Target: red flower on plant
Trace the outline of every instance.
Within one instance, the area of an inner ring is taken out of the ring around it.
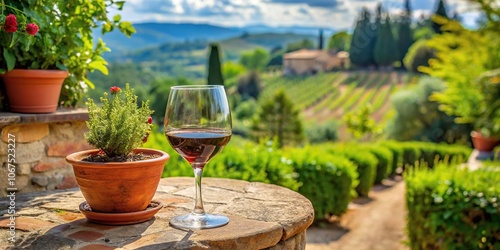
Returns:
[[[110,90],[111,94],[115,94],[121,91],[121,89],[119,87],[115,86],[111,87],[110,86]]]
[[[148,131],[145,136],[144,136],[142,140],[144,144],[145,143],[146,143],[148,139],[150,132],[151,131]],[[150,124],[152,124],[153,120],[154,119],[150,116],[148,119],[147,123]]]
[[[10,14],[5,18],[4,28],[6,32],[13,33],[17,31],[17,27],[18,25],[16,17],[14,14]]]
[[[37,33],[39,29],[37,25],[34,23],[30,23],[26,25],[26,29],[27,33],[33,36]]]

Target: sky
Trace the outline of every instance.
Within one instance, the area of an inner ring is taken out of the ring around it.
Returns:
[[[386,10],[393,14],[400,13],[404,0],[279,0],[127,0],[123,10],[119,12],[125,20],[135,23],[148,22],[178,22],[205,23],[229,27],[254,25],[281,26],[302,26],[330,28],[335,30],[346,29],[352,29],[360,9],[364,7],[374,10],[376,5],[381,2]],[[473,26],[478,16],[477,12],[463,0],[445,0],[449,14],[457,10],[466,26]],[[414,18],[434,12],[437,0],[411,0]],[[119,13],[112,9],[111,14]]]

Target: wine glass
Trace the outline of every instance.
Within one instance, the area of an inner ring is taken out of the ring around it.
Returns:
[[[205,213],[202,200],[201,184],[202,172],[204,167],[208,161],[221,151],[229,141],[232,133],[232,126],[231,115],[225,91],[223,86],[215,85],[190,85],[186,86],[177,86],[171,87],[165,114],[164,127],[165,134],[171,146],[186,160],[190,163],[194,171],[195,183],[195,207],[191,213],[174,217],[170,220],[170,224],[174,227],[182,229],[201,229],[212,228],[222,226],[227,224],[230,220],[225,216]]]

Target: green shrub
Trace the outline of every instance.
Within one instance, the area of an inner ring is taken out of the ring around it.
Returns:
[[[455,164],[466,162],[471,152],[470,148],[462,145],[458,145],[438,144],[427,142],[413,142],[419,149],[421,153],[420,160],[421,163],[425,162],[429,168],[433,168],[436,164],[440,163]]]
[[[405,175],[406,185],[406,205],[408,210],[407,229],[411,249],[500,249],[500,205],[500,167],[484,167],[475,171],[471,171],[462,167],[451,167],[440,163],[433,169],[422,168],[409,170]]]
[[[435,58],[435,50],[427,45],[427,40],[422,39],[414,43],[410,48],[404,59],[404,65],[406,66],[407,70],[412,72],[419,73],[418,67],[423,66],[429,66],[429,59]]]
[[[321,124],[315,124],[307,126],[305,130],[307,138],[310,143],[318,143],[338,140],[338,130],[337,132],[339,125],[334,121],[328,121],[327,123]]]
[[[203,172],[203,177],[212,177],[238,179],[242,180],[259,182],[270,183],[286,187],[296,191],[298,190],[299,185],[296,179],[297,175],[294,171],[292,166],[283,161],[283,153],[272,146],[258,145],[250,141],[245,140],[237,136],[233,136],[228,144],[219,155],[210,160]],[[162,177],[189,176],[193,176],[193,171],[190,165],[176,152],[171,147],[163,134],[159,133],[151,133],[145,147],[161,149],[167,152],[171,156],[170,160],[166,163]]]
[[[439,156],[439,161],[443,163],[456,164],[467,162],[469,157],[470,156],[472,152],[472,148],[471,148],[467,146],[455,144],[456,145],[438,144],[437,147],[437,152],[436,152]]]
[[[379,144],[383,147],[385,147],[388,149],[392,152],[393,159],[392,160],[392,164],[390,168],[388,168],[388,175],[392,175],[396,174],[398,167],[402,166],[402,162],[403,162],[402,158],[403,154],[403,150],[400,146],[398,142],[394,141],[384,141]]]
[[[88,110],[89,118],[86,124],[89,130],[84,136],[87,142],[91,145],[103,151],[107,157],[126,156],[143,144],[143,138],[148,134],[151,129],[152,124],[151,115],[153,112],[149,106],[149,101],[143,102],[138,106],[138,98],[135,94],[134,89],[130,88],[129,84],[127,83],[124,91],[115,86],[110,88],[111,96],[105,91],[100,99],[102,106],[98,106],[90,97],[86,103]]]
[[[357,184],[357,180],[356,166],[346,158],[338,155],[324,154],[320,153],[316,150],[308,148],[304,149],[292,149],[286,152],[288,156],[286,162],[292,166],[298,174],[298,180],[300,184],[298,191],[312,202],[315,212],[315,219],[323,219],[330,215],[340,215],[346,212],[350,199],[354,192],[354,188]]]
[[[392,166],[393,156],[392,151],[387,148],[378,145],[374,146],[367,146],[367,150],[371,153],[377,158],[378,162],[376,166],[376,173],[374,183],[377,184],[381,183],[383,179],[387,178],[389,173],[388,168],[389,170]]]
[[[293,190],[297,191],[299,186],[296,180],[297,175],[294,171],[293,167],[286,163],[282,151],[271,145],[256,144],[252,142],[239,139],[238,141],[234,141],[226,146],[220,154],[212,159],[207,167],[204,171],[204,175],[208,177],[216,177],[237,179],[255,182],[261,182],[274,184],[286,187]]]
[[[336,155],[344,156],[354,163],[356,166],[356,170],[358,174],[358,180],[359,182],[355,189],[358,195],[363,196],[367,196],[374,183],[376,172],[376,167],[378,162],[377,158],[370,153],[365,150],[363,150],[363,146],[356,144],[321,144],[318,148],[318,150],[326,150],[326,152]]]
[[[407,167],[411,167],[416,165],[420,160],[421,154],[420,147],[413,142],[401,142],[399,144],[403,151],[402,160],[402,166],[403,172]]]

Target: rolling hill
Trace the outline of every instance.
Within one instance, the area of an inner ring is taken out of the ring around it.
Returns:
[[[180,76],[194,79],[205,77],[205,66],[207,62],[209,41],[195,40],[193,41],[167,43],[138,50],[109,53],[105,56],[108,61],[113,64],[128,63],[134,64],[146,71],[151,71],[168,75],[174,77]],[[219,41],[220,46],[222,53],[222,62],[230,60],[237,61],[242,52],[252,50],[258,47],[262,47],[268,50],[278,47],[284,47],[288,44],[306,39],[316,40],[314,36],[289,33],[274,33],[252,34],[245,33],[239,36]]]
[[[133,25],[136,30],[135,34],[128,38],[117,30],[107,34],[103,35],[97,29],[94,33],[95,38],[102,38],[106,43],[109,48],[116,52],[121,52],[152,47],[167,43],[177,43],[187,41],[194,41],[198,40],[202,41],[219,40],[241,35],[245,31],[235,28],[229,28],[205,24],[179,23],[139,23]]]
[[[124,52],[153,47],[168,43],[174,43],[200,41],[210,42],[211,41],[218,41],[232,38],[247,34],[286,34],[296,34],[306,36],[317,36],[318,32],[320,28],[314,27],[303,27],[299,26],[281,27],[282,26],[275,27],[263,25],[258,25],[239,27],[225,27],[207,24],[189,23],[137,23],[133,25],[137,32],[128,38],[117,30],[104,35],[101,34],[100,30],[95,30],[93,35],[95,39],[102,38],[108,46],[114,52]],[[334,30],[324,29],[325,37],[332,33]]]

